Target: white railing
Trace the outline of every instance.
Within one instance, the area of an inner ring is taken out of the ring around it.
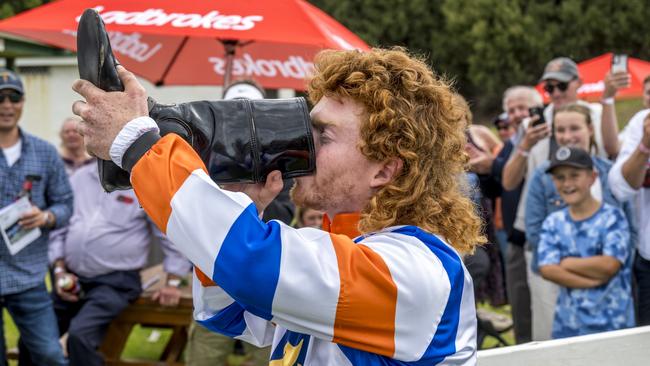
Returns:
[[[577,337],[539,342],[535,342],[514,346],[478,351],[478,366],[590,366],[594,365],[603,366],[650,366],[650,326],[641,327]]]

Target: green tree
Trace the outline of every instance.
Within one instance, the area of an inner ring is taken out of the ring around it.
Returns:
[[[52,0],[3,0],[0,6],[0,19],[2,19],[13,16],[25,10],[50,2]]]

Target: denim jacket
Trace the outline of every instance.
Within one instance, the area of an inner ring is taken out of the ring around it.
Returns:
[[[526,238],[533,255],[533,259],[531,265],[532,270],[537,273],[539,269],[537,261],[537,248],[541,233],[542,225],[547,216],[554,212],[566,207],[566,205],[557,191],[550,175],[546,173],[546,169],[550,166],[550,161],[546,161],[535,170],[529,182],[525,221],[526,227]],[[615,198],[608,184],[608,173],[613,164],[608,160],[596,156],[592,156],[592,160],[595,168],[599,175],[602,188],[603,201],[609,204],[622,209],[627,217],[630,229],[631,246],[636,243],[637,233],[637,229],[634,225],[633,214],[632,208],[629,202],[621,203]]]

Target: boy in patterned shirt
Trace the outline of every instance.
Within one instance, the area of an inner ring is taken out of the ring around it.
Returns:
[[[629,228],[626,218],[620,209],[598,201],[591,195],[590,188],[597,176],[590,155],[582,149],[562,147],[553,156],[548,170],[560,195],[568,207],[549,215],[544,222],[538,250],[540,270],[543,277],[562,286],[557,302],[552,333],[552,338],[562,338],[625,328],[634,326],[633,303],[631,293],[631,252]]]

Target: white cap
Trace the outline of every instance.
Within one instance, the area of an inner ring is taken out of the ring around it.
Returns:
[[[235,83],[227,88],[223,97],[224,100],[229,100],[239,98],[244,98],[253,100],[258,99],[264,99],[263,91],[261,91],[255,86],[249,83],[242,82],[240,83]]]

